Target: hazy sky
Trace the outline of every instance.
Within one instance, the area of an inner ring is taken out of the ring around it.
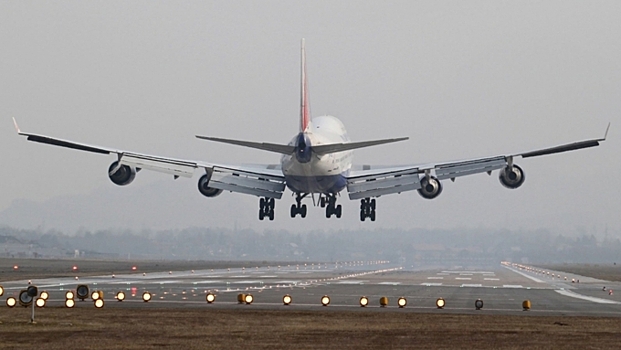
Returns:
[[[526,173],[526,182],[518,191],[502,188],[496,176],[477,175],[446,182],[443,195],[429,202],[413,192],[378,199],[378,221],[370,227],[469,227],[546,228],[558,231],[582,229],[603,232],[604,228],[621,235],[621,160],[619,156],[621,121],[621,5],[619,1],[217,1],[0,1],[0,121],[0,152],[4,166],[0,176],[0,211],[11,208],[18,199],[45,203],[58,196],[91,196],[92,210],[107,215],[105,204],[94,193],[119,191],[106,176],[111,157],[31,143],[15,135],[11,119],[16,116],[23,130],[100,145],[172,157],[230,163],[277,163],[279,155],[197,140],[195,134],[285,143],[297,132],[299,109],[299,39],[305,38],[312,115],[331,114],[343,120],[353,141],[409,135],[408,142],[355,151],[355,163],[402,164],[449,160],[510,153],[602,136],[609,120],[612,124],[608,141],[598,148],[517,161]],[[177,189],[156,198],[182,212],[209,211],[224,204],[222,215],[204,225],[231,226],[235,222],[254,227],[298,229],[359,226],[358,203],[342,198],[345,218],[326,220],[322,208],[311,210],[305,220],[289,218],[289,206],[294,202],[288,191],[276,207],[276,222],[257,222],[258,199],[228,192],[215,199],[200,198],[195,187],[198,177],[173,181],[164,174],[141,172],[130,186],[137,194],[127,216],[143,216],[140,227],[182,227],[201,223],[181,218],[158,222],[158,212],[145,212],[140,202],[140,190],[154,190],[161,181]],[[21,222],[4,223],[28,227],[41,221],[35,214]],[[111,226],[133,226],[133,222],[110,217]],[[76,217],[74,225],[87,227],[91,223]]]

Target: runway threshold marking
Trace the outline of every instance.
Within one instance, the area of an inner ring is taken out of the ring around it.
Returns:
[[[587,296],[583,295],[570,291],[562,289],[554,291],[562,295],[570,297],[589,301],[602,304],[621,304],[621,302],[594,297]]]
[[[432,280],[441,280],[445,278],[443,277],[427,277],[427,279]]]

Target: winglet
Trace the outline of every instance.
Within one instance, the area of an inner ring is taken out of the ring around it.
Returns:
[[[606,129],[604,137],[602,140],[603,141],[604,141],[608,138],[607,137],[611,123],[609,121],[609,123]]]
[[[12,120],[13,119],[14,126],[18,134],[21,134],[21,132],[15,118],[13,116]]]

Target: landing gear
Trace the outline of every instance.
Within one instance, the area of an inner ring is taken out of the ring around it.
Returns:
[[[361,200],[360,211],[360,220],[364,222],[366,218],[370,218],[372,220],[370,221],[375,221],[376,215],[376,200],[374,199],[369,198],[365,198]]]
[[[326,198],[322,197],[323,203],[320,199],[320,204],[325,204],[326,212],[326,218],[331,218],[332,215],[336,215],[337,218],[340,218],[342,213],[342,206],[340,205],[336,205],[336,197],[333,195],[326,195]]]
[[[290,213],[291,217],[291,218],[295,218],[298,214],[303,218],[305,218],[307,213],[307,207],[308,206],[301,204],[302,199],[308,194],[303,194],[297,193],[296,196],[296,204],[292,204]]]
[[[265,197],[267,198],[261,198],[259,202],[259,220],[263,220],[266,216],[270,221],[274,220],[274,216],[275,200],[274,198],[269,198]]]

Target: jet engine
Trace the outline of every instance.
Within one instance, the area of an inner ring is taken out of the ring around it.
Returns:
[[[524,183],[525,179],[525,175],[523,171],[520,167],[516,165],[512,165],[511,167],[507,167],[501,170],[499,174],[499,179],[502,185],[510,189],[515,189],[519,187]]]
[[[208,186],[211,176],[209,173],[202,176],[201,176],[198,182],[198,186],[199,192],[205,196],[210,198],[215,197],[221,194],[223,190],[214,188]]]
[[[114,161],[110,166],[108,170],[108,174],[111,181],[115,184],[120,186],[124,186],[130,184],[135,178],[137,172],[136,168],[125,165],[118,166],[118,161]],[[119,168],[114,173],[110,173],[117,167]]]
[[[442,191],[442,185],[439,180],[435,177],[431,176],[429,177],[425,176],[420,179],[421,188],[417,191],[422,197],[428,199],[432,199],[438,196]]]

